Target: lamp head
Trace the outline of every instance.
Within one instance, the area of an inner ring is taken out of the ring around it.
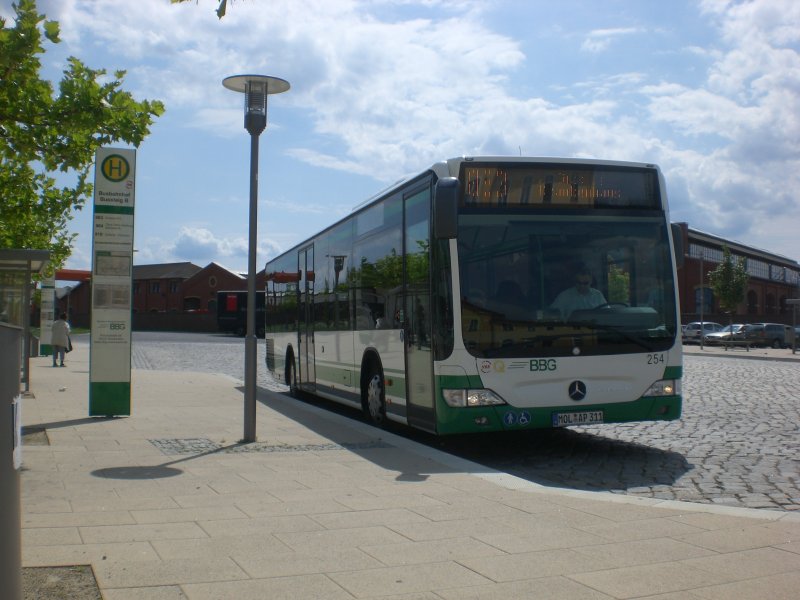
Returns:
[[[267,95],[286,92],[291,87],[288,82],[279,78],[261,75],[239,75],[228,77],[223,80],[223,86],[234,91],[245,93],[245,110],[244,125],[246,130],[252,135],[258,135],[266,128],[267,120]]]

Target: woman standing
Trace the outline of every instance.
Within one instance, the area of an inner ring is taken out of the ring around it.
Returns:
[[[60,358],[60,366],[64,368],[64,359],[69,343],[69,339],[70,327],[66,320],[66,313],[61,313],[58,319],[53,323],[52,332],[51,343],[53,347],[53,367],[57,367],[57,358]]]

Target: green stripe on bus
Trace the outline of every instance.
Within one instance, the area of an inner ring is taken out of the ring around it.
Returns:
[[[315,365],[315,380],[321,384],[340,386],[344,385],[356,389],[360,388],[359,373],[351,364],[330,362],[324,363],[317,361]],[[384,377],[387,382],[386,389],[386,394],[397,398],[406,398],[406,378],[403,370],[384,368]]]
[[[674,420],[680,417],[683,399],[679,396],[641,398],[633,402],[604,404],[597,404],[577,409],[574,405],[555,407],[518,409],[507,405],[492,407],[454,408],[447,406],[441,399],[437,399],[437,413],[438,421],[437,434],[452,434],[552,428],[553,413],[592,411],[603,411],[604,424],[641,421]]]

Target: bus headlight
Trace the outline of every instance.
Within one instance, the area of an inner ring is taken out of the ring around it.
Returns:
[[[681,380],[660,380],[651,385],[643,395],[644,396],[672,396],[681,394]]]
[[[446,403],[452,407],[462,407],[485,406],[500,405],[505,404],[505,401],[489,389],[444,389],[442,392]]]

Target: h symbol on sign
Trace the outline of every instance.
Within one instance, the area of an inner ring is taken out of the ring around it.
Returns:
[[[123,165],[121,160],[116,158],[112,158],[107,163],[107,175],[110,176],[123,177]]]

